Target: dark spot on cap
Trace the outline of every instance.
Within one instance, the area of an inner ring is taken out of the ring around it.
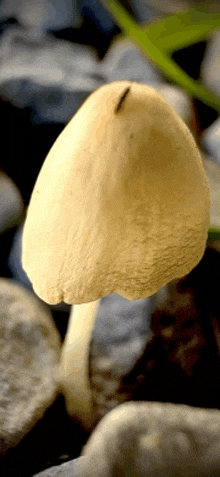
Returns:
[[[117,114],[121,108],[124,101],[130,90],[130,87],[126,88],[126,89],[120,98],[118,103],[115,109],[115,114]]]

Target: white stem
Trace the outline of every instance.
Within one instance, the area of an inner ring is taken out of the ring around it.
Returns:
[[[97,314],[97,311],[100,300],[92,302],[73,306],[70,315],[68,327],[61,354],[60,371],[59,380],[62,391],[65,397],[67,412],[72,416],[80,420],[83,425],[87,430],[91,429],[93,422],[92,395],[89,380],[89,354],[90,344]]]

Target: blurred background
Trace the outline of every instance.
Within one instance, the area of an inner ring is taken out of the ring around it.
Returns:
[[[135,42],[127,39],[108,10],[103,0],[0,0],[0,106],[1,116],[0,203],[0,277],[15,281],[31,291],[31,285],[21,266],[21,250],[22,228],[31,193],[39,171],[46,156],[57,137],[88,96],[98,87],[108,82],[124,79],[142,82],[158,89],[176,110],[191,130],[200,149],[211,187],[212,205],[212,226],[220,227],[220,120],[218,108],[208,106],[167,79],[147,57],[139,49]],[[208,38],[181,49],[176,49],[172,54],[173,60],[195,80],[199,79],[214,93],[220,98],[220,24]],[[186,11],[193,7],[199,10],[201,5],[207,5],[210,13],[220,13],[220,2],[216,0],[211,1],[159,0],[121,0],[117,3],[122,5],[135,21],[142,25],[154,23],[167,16]],[[63,341],[65,335],[69,313],[69,306],[61,304],[50,308]]]

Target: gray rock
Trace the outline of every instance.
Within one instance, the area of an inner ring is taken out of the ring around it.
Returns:
[[[212,156],[212,160],[213,160],[219,164],[220,164],[220,117],[219,115],[218,119],[213,122],[202,134],[201,139],[202,145],[204,149],[208,155]],[[219,93],[218,93],[220,96],[220,82],[219,85]],[[219,70],[219,75],[220,73],[220,68]],[[220,56],[220,51],[219,54]]]
[[[117,394],[123,376],[132,369],[137,360],[142,354],[147,341],[151,336],[151,332],[149,326],[149,322],[151,302],[150,299],[142,299],[131,301],[115,293],[102,299],[98,312],[90,350],[89,364],[90,382],[92,393],[94,412],[96,423],[113,408],[117,406],[126,399],[123,393]]]
[[[4,173],[0,172],[0,233],[4,232],[7,229],[19,223],[20,220],[24,211],[24,206],[22,197],[19,190],[12,180]]]
[[[217,95],[220,96],[220,63],[219,59],[220,51],[220,32],[219,30],[213,33],[208,42],[205,52],[203,60],[201,64],[200,73],[201,79],[204,84]],[[219,7],[220,10],[220,4]]]
[[[176,112],[187,125],[190,129],[193,118],[193,110],[192,101],[188,94],[184,90],[179,87],[169,84],[164,83],[160,84],[155,84],[155,88],[170,104]]]
[[[33,294],[12,280],[0,278],[0,301],[1,305],[0,318],[0,455],[6,453],[11,447],[15,446],[43,415],[45,411],[55,399],[58,391],[56,379],[60,353],[60,336],[54,324],[50,313]]]
[[[220,225],[220,163],[216,163],[211,156],[205,155],[207,154],[202,153],[203,164],[206,172],[210,189],[211,206],[210,221],[210,225],[214,227],[216,226],[219,227]],[[220,143],[219,146],[220,148]]]
[[[146,316],[150,306],[150,300],[148,299],[129,300],[115,293],[102,299],[97,315],[93,339],[97,343],[108,344],[125,342],[138,336],[143,335],[145,336],[149,329],[149,324]]]
[[[58,466],[54,466],[48,469],[34,475],[33,477],[78,477],[77,469],[78,465],[79,459],[75,459],[73,460]],[[80,457],[80,460],[84,458]]]
[[[126,38],[124,39],[117,39],[112,43],[100,65],[100,72],[106,77],[108,82],[119,80],[126,80],[143,82],[152,86],[161,82],[162,84],[163,78],[154,66],[150,61],[132,40]]]
[[[43,32],[47,29],[57,29],[71,27],[79,27],[81,23],[80,13],[81,13],[80,3],[82,6],[82,0],[73,1],[71,0],[50,0],[50,2],[43,0],[36,0],[32,2],[25,0],[20,1],[16,0],[2,0],[0,6],[0,19],[6,19],[12,17],[16,18],[19,23],[28,27],[33,30],[39,30]]]
[[[31,40],[28,36],[28,32],[20,27],[12,26],[2,35],[0,43],[1,48],[0,57],[1,74],[0,81],[0,95],[19,108],[32,107],[35,113],[32,118],[34,123],[49,122],[67,122],[77,110],[87,96],[106,80],[101,75],[97,77],[98,60],[94,49],[83,45],[71,44],[67,41],[44,37],[39,40]]]
[[[119,406],[103,418],[91,435],[82,452],[84,459],[79,458],[77,470],[79,477],[111,477],[116,476],[155,477],[162,476],[171,477],[175,476],[186,477],[218,476],[220,472],[220,456],[219,452],[220,440],[220,411],[200,409],[182,405],[155,403],[135,403],[131,402]]]
[[[32,285],[26,273],[22,267],[21,261],[22,251],[22,239],[23,225],[18,228],[18,229],[14,235],[12,245],[8,259],[8,265],[14,279],[18,282],[19,282],[31,291],[33,291]]]

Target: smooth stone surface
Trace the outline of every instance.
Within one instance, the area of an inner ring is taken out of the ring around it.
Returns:
[[[57,386],[56,379],[60,353],[60,336],[54,324],[50,313],[35,296],[17,283],[9,279],[0,278],[0,300],[1,304],[0,319],[0,455],[6,453],[11,447],[15,446],[43,415],[46,409],[50,406],[57,396]]]
[[[117,395],[117,391],[120,386],[123,376],[132,369],[138,359],[142,354],[147,341],[151,336],[151,332],[149,326],[150,311],[151,303],[150,299],[142,299],[131,301],[117,294],[113,294],[102,299],[97,316],[90,350],[89,363],[90,383],[92,391],[95,418],[97,422],[114,407],[123,402],[124,395]]]
[[[212,159],[219,164],[220,164],[220,115],[217,120],[212,123],[203,133],[201,139],[203,147],[207,153],[208,155],[212,156]],[[220,85],[219,87],[219,96],[220,94]]]
[[[60,465],[58,466],[54,466],[48,469],[34,475],[33,477],[78,477],[78,474],[77,470],[79,459],[74,459],[74,460],[68,462]],[[82,456],[80,459],[83,459]]]
[[[33,3],[28,0],[22,0],[21,2],[6,0],[2,0],[0,6],[0,19],[5,19],[13,17],[16,18],[19,23],[30,28],[30,29],[43,31],[47,29],[58,29],[72,27],[78,27],[81,23],[79,16],[79,5],[82,1],[77,0],[77,2],[70,0],[50,0],[49,2],[46,0],[35,0]]]
[[[211,204],[210,221],[210,226],[220,226],[220,163],[216,163],[213,158],[203,153],[202,154],[203,164],[206,172],[210,189]]]
[[[27,31],[17,26],[11,26],[2,34],[0,44],[1,48],[0,57],[1,70],[0,85],[0,95],[18,108],[30,107],[33,109],[32,120],[36,124],[44,122],[67,122],[81,105],[83,99],[106,80],[101,77],[97,76],[98,64],[98,58],[94,48],[48,37],[44,37],[38,41],[31,41],[27,36]]]
[[[176,112],[188,126],[191,129],[194,114],[193,112],[192,101],[188,94],[182,89],[174,85],[163,83],[165,84],[155,84],[155,88],[170,104]]]
[[[151,62],[137,46],[135,42],[129,39],[120,39],[122,38],[117,39],[113,41],[100,65],[100,73],[106,77],[106,82],[110,82],[118,80],[126,80],[142,82],[153,86],[158,83],[163,81],[163,78]]]
[[[113,477],[117,476],[154,477],[162,476],[171,477],[175,476],[182,477],[198,477],[207,476],[218,477],[220,470],[220,456],[219,452],[220,440],[220,411],[200,409],[182,405],[155,403],[136,403],[130,402],[122,405],[105,416],[91,435],[82,452],[84,459],[79,459],[77,470],[79,477]]]
[[[19,190],[10,177],[9,177],[4,173],[0,171],[0,233],[17,224],[22,217],[24,210],[24,206],[22,197]]]
[[[213,33],[209,39],[201,65],[200,72],[202,83],[219,96],[220,94],[220,63],[219,59],[220,51],[220,32],[219,30]],[[220,10],[220,5],[219,8]]]
[[[32,292],[32,285],[29,279],[28,278],[26,273],[22,267],[21,263],[22,247],[22,237],[23,225],[19,227],[19,228],[16,232],[13,239],[12,245],[8,259],[8,265],[12,274],[13,278],[18,282],[19,282]]]

